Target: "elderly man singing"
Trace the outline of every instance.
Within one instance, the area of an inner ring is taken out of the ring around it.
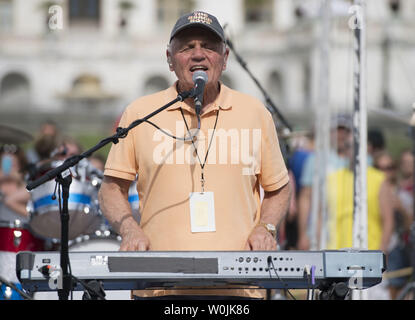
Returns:
[[[127,137],[112,146],[105,166],[104,179],[99,195],[101,208],[109,222],[122,237],[121,251],[198,251],[277,250],[276,229],[286,214],[290,195],[289,176],[283,160],[272,116],[261,102],[254,98],[226,87],[219,79],[226,68],[229,52],[222,27],[214,16],[198,11],[180,17],[173,28],[166,53],[168,67],[177,77],[177,81],[168,89],[137,99],[126,108],[120,121],[120,127],[126,127],[135,120],[143,117],[177,97],[179,93],[192,89],[195,85],[193,79],[194,73],[203,71],[207,78],[203,95],[200,117],[196,115],[194,98],[190,98],[172,105],[151,119],[153,125],[143,123],[130,131]],[[180,288],[173,290],[153,290],[133,291],[136,299],[150,298],[190,298],[264,298],[263,290],[235,288]],[[128,200],[128,188],[138,173],[137,190],[139,194],[141,219],[139,225],[133,217]],[[265,191],[261,202],[260,187]]]

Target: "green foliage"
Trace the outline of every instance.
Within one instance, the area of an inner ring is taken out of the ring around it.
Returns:
[[[393,130],[387,131],[385,132],[386,142],[386,147],[388,151],[394,159],[398,159],[403,150],[410,149],[411,151],[412,147],[412,143],[410,135],[409,128],[407,129],[409,130],[397,130],[399,131]]]

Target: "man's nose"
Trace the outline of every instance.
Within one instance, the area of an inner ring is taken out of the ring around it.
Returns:
[[[192,59],[197,60],[203,60],[205,58],[205,54],[204,50],[201,46],[197,45],[199,46],[195,46],[192,51]]]

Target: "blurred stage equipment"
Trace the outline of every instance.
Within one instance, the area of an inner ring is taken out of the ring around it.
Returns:
[[[0,143],[3,144],[19,144],[29,142],[33,140],[33,136],[19,129],[8,126],[1,124],[0,125]]]

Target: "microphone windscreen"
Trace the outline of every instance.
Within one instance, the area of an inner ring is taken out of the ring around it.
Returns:
[[[194,72],[192,79],[194,83],[195,82],[199,79],[201,79],[206,83],[208,80],[208,76],[206,72],[201,70],[197,70],[199,71]]]

